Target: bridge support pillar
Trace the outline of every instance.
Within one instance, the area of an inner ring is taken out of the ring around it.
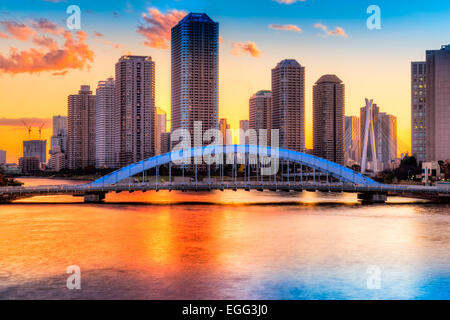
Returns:
[[[364,204],[384,203],[387,201],[387,194],[381,193],[361,193],[359,194],[358,195],[358,200],[359,200]]]
[[[84,195],[84,202],[87,203],[103,203],[106,195],[105,193],[88,193]]]

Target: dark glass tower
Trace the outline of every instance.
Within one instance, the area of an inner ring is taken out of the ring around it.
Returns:
[[[188,129],[191,135],[193,145],[194,122],[202,121],[202,133],[209,129],[218,128],[218,80],[219,64],[218,60],[219,52],[219,24],[211,19],[208,15],[201,13],[190,13],[177,24],[171,31],[172,93],[171,102],[171,131],[178,129]]]

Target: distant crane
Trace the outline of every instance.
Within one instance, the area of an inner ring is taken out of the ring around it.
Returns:
[[[42,123],[38,130],[39,134],[39,139],[41,139],[42,131],[42,129],[45,125],[45,123]]]
[[[27,129],[28,131],[29,139],[31,139],[31,137],[32,127],[27,124],[23,119],[22,122]]]

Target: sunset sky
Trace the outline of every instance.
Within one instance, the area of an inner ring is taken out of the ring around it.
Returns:
[[[150,55],[156,63],[157,106],[170,113],[170,28],[188,12],[204,12],[220,24],[220,90],[219,105],[220,117],[228,118],[233,128],[239,128],[239,120],[248,118],[248,98],[257,91],[271,88],[271,70],[281,59],[294,58],[306,67],[306,127],[307,147],[312,147],[312,85],[323,74],[336,74],[346,84],[346,115],[358,115],[366,97],[373,98],[383,111],[398,116],[399,153],[410,150],[410,61],[425,60],[425,49],[439,49],[441,45],[450,43],[450,5],[449,1],[384,0],[380,1],[290,0],[195,0],[110,1],[19,0],[0,2],[0,149],[8,150],[8,162],[16,162],[22,153],[22,141],[29,135],[21,122],[22,118],[35,127],[31,138],[40,138],[36,127],[45,123],[42,137],[49,141],[52,115],[67,115],[67,95],[77,93],[81,84],[89,84],[94,92],[98,81],[114,76],[114,64],[123,54]],[[382,29],[370,31],[366,25],[368,5],[377,4],[381,9]],[[81,30],[68,30],[66,23],[68,5],[78,5],[81,9]]]

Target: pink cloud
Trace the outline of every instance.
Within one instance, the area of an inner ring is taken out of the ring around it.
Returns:
[[[40,18],[40,19],[33,20],[31,23],[34,28],[38,31],[44,33],[52,34],[55,35],[59,35],[64,33],[64,29],[56,24],[44,18]]]
[[[256,44],[253,42],[246,42],[248,43],[240,42],[236,42],[232,44],[232,48],[231,53],[232,54],[237,56],[242,54],[243,53],[248,53],[253,57],[258,58],[264,53],[258,49]]]
[[[187,13],[184,11],[175,10],[171,10],[165,13],[161,13],[158,9],[154,8],[149,8],[147,13],[143,13],[142,17],[145,23],[139,26],[138,27],[137,32],[145,37],[146,39],[145,45],[152,48],[165,49],[169,49],[169,43],[171,36],[171,28],[175,26]]]
[[[0,21],[0,23],[5,29],[6,33],[10,35],[11,38],[22,41],[27,41],[36,34],[36,31],[30,27],[24,24],[11,20],[3,20],[5,21]]]
[[[288,5],[293,4],[297,2],[304,2],[307,0],[273,0],[279,3]]]
[[[285,31],[290,31],[299,32],[299,33],[303,32],[302,29],[295,25],[290,24],[286,25],[281,25],[271,24],[270,23],[269,28],[276,30]]]
[[[318,23],[314,25],[314,27],[323,31],[323,34],[319,34],[320,37],[324,37],[325,38],[329,36],[339,36],[344,38],[348,38],[348,36],[345,31],[342,27],[336,27],[336,29],[334,30],[329,30],[327,26],[326,26],[322,24]]]

